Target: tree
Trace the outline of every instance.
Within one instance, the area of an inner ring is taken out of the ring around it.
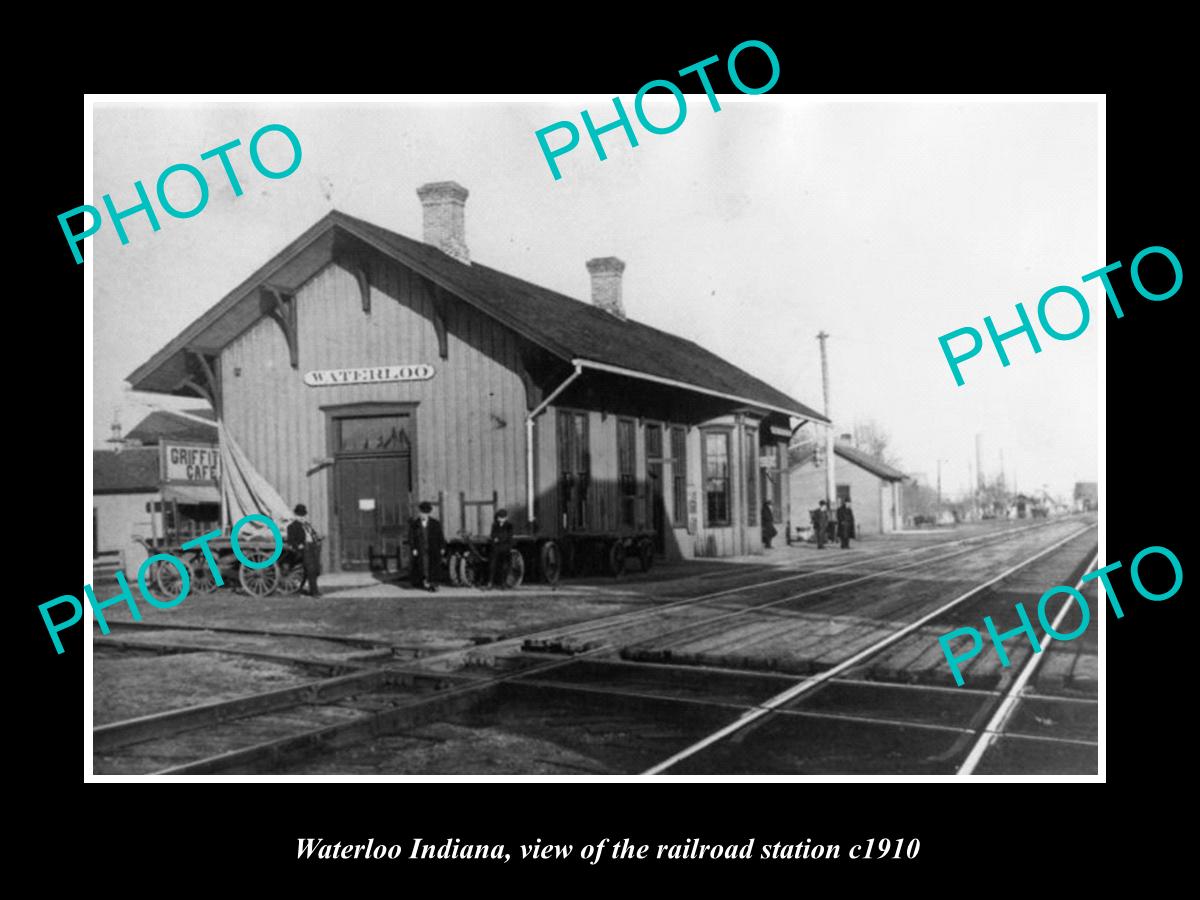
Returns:
[[[899,467],[899,458],[890,450],[890,436],[884,427],[873,419],[863,419],[855,422],[853,426],[853,437],[855,446],[859,449],[889,466]]]

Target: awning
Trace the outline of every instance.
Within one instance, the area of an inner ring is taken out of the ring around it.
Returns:
[[[167,484],[162,486],[163,500],[168,502],[173,501],[188,504],[210,503],[215,504],[220,504],[220,495],[216,485],[201,485]]]

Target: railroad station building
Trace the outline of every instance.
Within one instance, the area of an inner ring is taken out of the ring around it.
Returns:
[[[901,484],[909,476],[854,446],[850,435],[840,435],[835,442],[835,460],[834,464],[836,496],[830,503],[835,510],[841,499],[848,499],[854,512],[856,531],[860,534],[880,534],[899,530],[903,523]],[[788,480],[793,514],[791,523],[794,528],[807,527],[809,523],[809,511],[817,506],[821,499],[826,499],[827,477],[823,459],[819,461],[812,444],[795,452],[788,469]]]
[[[375,554],[397,552],[419,500],[431,501],[447,535],[486,533],[496,507],[506,507],[517,530],[542,534],[652,532],[658,553],[672,559],[762,553],[760,512],[765,498],[774,501],[777,522],[787,517],[786,450],[790,435],[803,421],[826,422],[818,412],[694,343],[626,316],[621,261],[609,256],[579,262],[592,281],[589,304],[493,269],[470,258],[465,231],[466,188],[439,181],[416,191],[425,213],[421,242],[341,212],[331,210],[127,377],[134,390],[206,398],[251,463],[289,504],[304,502],[324,541],[324,565],[331,570],[364,568]]]

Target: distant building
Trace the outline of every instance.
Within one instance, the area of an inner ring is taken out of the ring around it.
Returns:
[[[1079,512],[1086,511],[1095,511],[1098,507],[1098,482],[1076,482],[1074,488],[1074,509]]]
[[[93,451],[93,552],[96,557],[107,556],[132,579],[148,553],[138,538],[157,543],[169,531],[194,537],[214,529],[219,518],[219,498],[216,486],[217,426],[205,425],[167,411],[152,412],[122,439],[114,440],[115,449]],[[212,419],[212,412],[206,409],[186,411],[189,415]]]
[[[832,502],[835,509],[842,498],[849,499],[854,511],[857,532],[865,534],[878,534],[898,530],[903,521],[900,485],[909,476],[855,447],[844,438],[835,443],[835,480],[837,496]],[[816,507],[826,494],[826,472],[823,465],[817,465],[814,447],[810,446],[793,455],[788,471],[792,527],[797,528],[808,526],[808,511]]]

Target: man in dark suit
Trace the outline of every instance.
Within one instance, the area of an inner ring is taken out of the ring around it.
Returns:
[[[837,511],[837,521],[838,533],[841,540],[841,548],[846,549],[850,547],[850,539],[855,537],[855,526],[854,515],[848,499],[843,499]]]
[[[761,512],[761,532],[762,542],[765,548],[770,549],[773,539],[776,535],[777,531],[774,525],[774,518],[772,502],[767,499],[763,504]]]
[[[826,500],[820,500],[818,508],[810,512],[818,549],[824,549],[827,534],[827,529],[829,522],[829,518]]]
[[[506,583],[510,568],[510,557],[513,546],[513,537],[514,529],[512,523],[508,521],[506,509],[498,509],[491,530],[491,551],[489,559],[489,571],[488,586],[507,588]],[[500,576],[497,584],[497,575]]]
[[[444,553],[444,537],[440,522],[431,516],[432,503],[422,501],[419,505],[419,516],[410,523],[409,541],[412,555],[411,577],[413,585],[434,593],[437,589],[435,583],[439,573],[441,560]]]
[[[303,504],[298,504],[293,511],[297,517],[288,524],[286,534],[286,543],[289,549],[301,559],[303,576],[300,591],[307,582],[309,588],[308,593],[314,597],[320,597],[317,578],[320,573],[320,556],[319,541],[314,528],[307,518],[307,507]]]

